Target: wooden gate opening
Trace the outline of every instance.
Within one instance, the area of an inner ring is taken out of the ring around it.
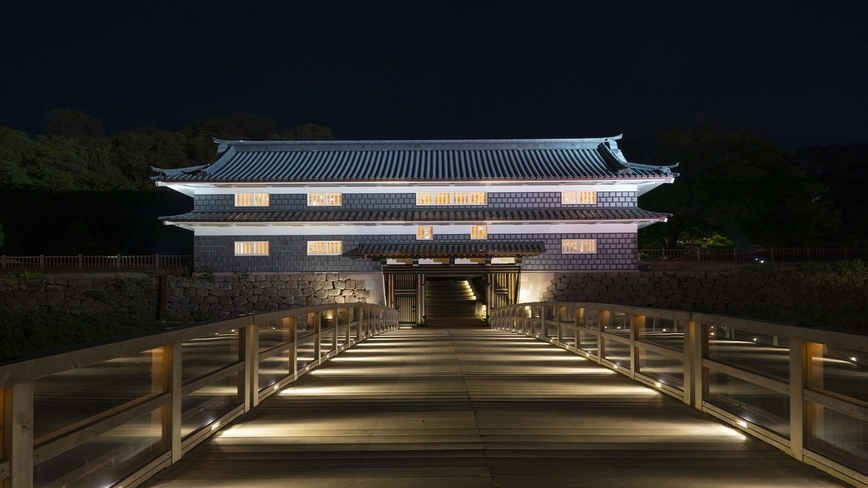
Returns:
[[[517,303],[519,278],[518,266],[484,266],[446,266],[434,268],[419,266],[387,266],[383,267],[387,305],[399,309],[399,321],[401,326],[460,327],[487,327],[490,311],[495,308]]]

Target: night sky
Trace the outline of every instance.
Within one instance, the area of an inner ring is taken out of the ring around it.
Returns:
[[[330,126],[338,139],[402,139],[596,137],[622,133],[639,139],[664,126],[689,124],[699,112],[730,125],[745,124],[765,130],[788,147],[868,141],[868,1],[535,2],[529,1],[451,2],[306,1],[302,2],[114,2],[11,2],[4,4],[0,44],[0,124],[40,134],[45,110],[71,107],[100,118],[109,132],[149,125],[173,131],[204,117],[244,112],[274,117],[283,129],[308,122]]]

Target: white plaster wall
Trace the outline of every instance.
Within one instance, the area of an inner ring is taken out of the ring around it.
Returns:
[[[554,272],[521,271],[520,276],[519,303],[527,303],[543,301],[543,295],[551,284],[555,276]]]

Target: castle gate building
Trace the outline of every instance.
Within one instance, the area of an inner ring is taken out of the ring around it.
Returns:
[[[637,269],[637,230],[643,226],[666,221],[667,215],[638,209],[637,197],[657,186],[675,180],[670,166],[652,166],[628,162],[617,147],[617,137],[576,139],[387,141],[218,141],[218,158],[209,165],[177,169],[157,169],[156,183],[193,197],[193,211],[163,218],[166,224],[193,230],[195,268],[224,272],[279,273],[346,273],[382,283],[372,301],[398,307],[406,324],[433,325],[439,321],[483,320],[490,308],[532,299],[555,271],[620,271]]]

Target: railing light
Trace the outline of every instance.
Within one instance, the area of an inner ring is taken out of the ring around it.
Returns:
[[[740,420],[741,421],[737,421],[737,424],[742,427],[745,428],[747,427],[747,422]]]
[[[857,358],[856,357],[852,357],[849,359],[853,362],[856,362],[857,360]]]
[[[218,422],[214,422],[211,426],[211,429],[212,431],[217,429],[219,427],[220,423],[219,420]]]
[[[658,389],[659,388],[662,386],[660,382],[656,382],[658,383],[655,383],[655,385]]]

